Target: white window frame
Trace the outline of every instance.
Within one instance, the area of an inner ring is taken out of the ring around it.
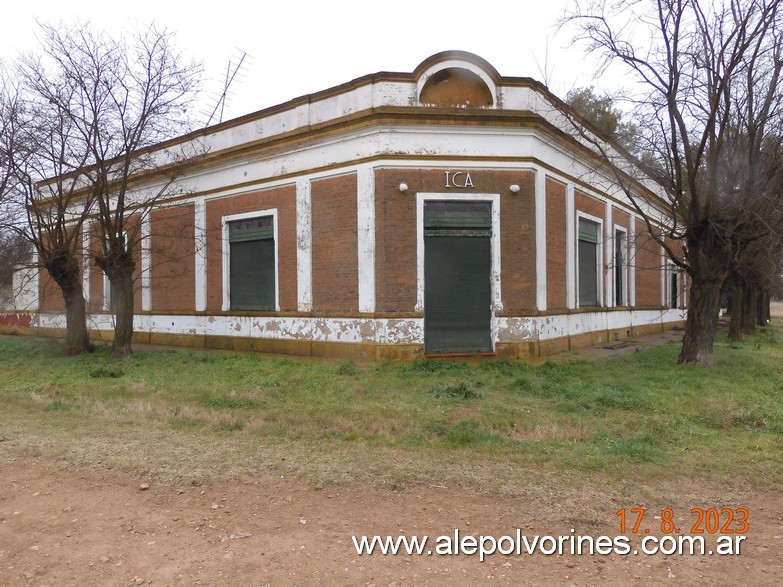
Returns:
[[[575,254],[576,284],[575,290],[577,308],[582,307],[579,297],[580,286],[579,281],[580,270],[579,263],[579,222],[581,218],[595,223],[599,225],[598,231],[599,241],[596,245],[597,249],[596,275],[597,289],[597,307],[604,307],[604,277],[603,273],[604,255],[604,244],[603,233],[604,221],[600,218],[577,210],[575,220],[574,235],[575,241],[574,256]]]
[[[668,264],[666,287],[666,307],[669,309],[679,309],[684,306],[684,299],[682,283],[684,273],[680,267],[673,263]],[[677,295],[676,304],[674,305],[675,300],[672,299],[672,290],[673,280],[676,276]]]
[[[501,283],[500,226],[500,195],[483,193],[417,193],[417,286],[416,311],[424,311],[424,206],[427,201],[464,201],[487,202],[491,203],[491,265],[490,269],[491,291],[491,304],[493,312],[502,311]]]
[[[416,193],[417,233],[417,278],[416,311],[424,312],[424,207],[426,202],[435,201],[463,201],[486,202],[491,203],[490,272],[490,297],[491,307],[490,330],[493,353],[496,347],[497,335],[496,312],[502,311],[501,278],[500,194],[478,193]]]
[[[612,280],[614,307],[624,307],[630,306],[628,295],[628,281],[629,277],[628,272],[628,230],[624,227],[620,225],[614,224],[614,230],[612,236]],[[616,241],[618,232],[622,234],[622,238],[624,242],[622,264],[623,283],[622,292],[623,302],[622,306],[619,305],[616,298],[616,253],[617,245]]]
[[[230,311],[231,306],[230,301],[230,253],[229,230],[229,223],[235,221],[261,217],[271,216],[273,221],[274,257],[274,266],[275,284],[274,291],[275,307],[274,311],[280,311],[279,300],[279,261],[278,263],[279,252],[278,211],[276,207],[271,209],[262,210],[224,216],[221,218],[222,238],[222,278],[223,294],[222,311],[226,312]]]

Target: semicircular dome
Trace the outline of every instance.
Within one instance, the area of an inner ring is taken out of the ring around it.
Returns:
[[[420,93],[419,100],[420,104],[426,104],[442,106],[493,106],[493,95],[484,80],[477,74],[467,69],[459,67],[450,67],[441,70],[429,77],[425,83]]]

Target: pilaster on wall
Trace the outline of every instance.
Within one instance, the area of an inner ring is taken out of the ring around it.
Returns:
[[[84,300],[88,305],[90,300],[90,245],[91,223],[85,221],[82,226],[82,284]]]
[[[629,255],[629,266],[628,288],[629,304],[632,308],[636,305],[636,264],[635,260],[636,250],[635,240],[636,232],[636,217],[634,214],[630,214],[629,219],[629,244],[630,248]]]
[[[565,223],[566,241],[566,292],[567,308],[572,309],[576,308],[576,288],[575,235],[576,226],[575,209],[574,184],[570,182],[566,186],[566,219]]]
[[[547,307],[547,269],[546,265],[547,259],[546,236],[546,176],[545,171],[541,168],[536,168],[535,191],[535,226],[536,248],[536,306],[538,311],[546,311]]]
[[[605,307],[611,307],[615,306],[614,275],[614,225],[612,221],[612,204],[608,200],[605,204],[604,235],[604,243],[606,264],[606,268],[604,276],[605,282]]]
[[[142,217],[141,223],[141,298],[143,311],[150,311],[152,307],[151,282],[151,246],[150,242],[151,238],[151,224],[150,211]]]
[[[376,302],[375,275],[375,178],[373,166],[360,166],[357,172],[357,223],[358,257],[358,304],[359,312],[366,313],[371,313],[375,311]]]
[[[299,311],[306,312],[312,311],[313,304],[312,291],[312,213],[311,184],[309,178],[299,178],[296,183],[296,221],[297,243],[297,306]]]
[[[667,264],[666,261],[666,254],[663,246],[660,246],[660,284],[661,306],[667,306],[666,275]]]
[[[194,202],[194,224],[195,258],[195,301],[196,311],[205,311],[207,306],[207,248],[206,207],[204,198],[200,198]]]

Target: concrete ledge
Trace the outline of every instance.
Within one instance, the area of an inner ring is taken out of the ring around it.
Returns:
[[[361,361],[408,361],[425,356],[422,344],[385,344],[377,342],[342,342],[311,340],[304,338],[292,339],[206,334],[198,332],[179,333],[138,330],[134,334],[133,343],[166,346],[221,349],[301,356],[308,356],[353,359]],[[581,349],[623,341],[646,335],[663,332],[684,324],[681,320],[602,329],[566,336],[558,336],[541,340],[525,340],[497,342],[493,358],[502,358],[531,360],[548,357]],[[0,334],[17,334],[64,338],[64,329],[52,326],[56,321],[43,322],[48,326],[39,326],[39,316],[33,313],[0,312]],[[110,343],[113,339],[113,331],[104,325],[90,331],[91,339],[96,342]]]

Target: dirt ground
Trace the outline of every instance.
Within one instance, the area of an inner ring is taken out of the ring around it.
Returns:
[[[783,512],[781,494],[763,493],[720,495],[720,489],[689,495],[679,491],[678,503],[699,507],[748,507],[751,525],[739,556],[589,555],[491,555],[482,563],[477,556],[357,555],[351,536],[368,534],[450,536],[459,528],[462,535],[515,535],[517,528],[532,541],[534,535],[582,534],[618,536],[617,509],[643,506],[654,512],[668,504],[619,504],[608,496],[586,495],[564,504],[557,499],[495,496],[431,486],[394,493],[356,489],[312,490],[286,480],[182,486],[156,485],[143,489],[140,481],[114,472],[64,469],[56,463],[0,459],[0,585],[122,585],[477,585],[481,584],[546,585],[783,585]],[[675,518],[686,527],[691,524],[689,512]],[[638,548],[641,537],[637,535],[630,544]]]

